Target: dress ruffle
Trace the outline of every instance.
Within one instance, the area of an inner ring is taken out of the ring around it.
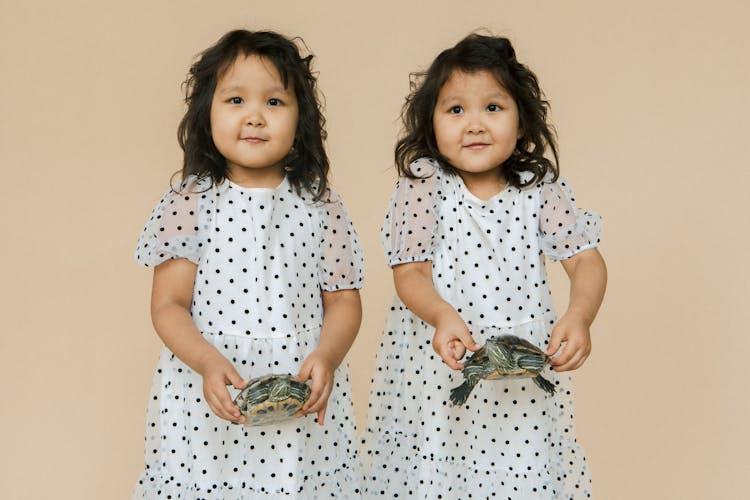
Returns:
[[[329,203],[312,202],[308,193],[297,193],[285,179],[275,188],[246,188],[226,181],[217,185],[190,177],[185,185],[166,192],[147,221],[135,252],[138,263],[153,266],[172,258],[186,258],[197,264],[190,314],[202,336],[231,362],[243,379],[272,374],[297,374],[303,361],[317,348],[323,318],[322,291],[361,288],[363,263],[358,237],[340,198],[332,191]],[[295,498],[359,498],[362,479],[347,365],[342,365],[334,372],[334,386],[328,401],[325,426],[318,426],[313,415],[263,427],[243,427],[216,417],[204,400],[202,378],[164,347],[153,380],[146,418],[145,467],[134,493],[134,498],[241,499],[290,497]],[[229,388],[232,398],[239,391]]]
[[[538,462],[520,466],[516,460],[502,461],[501,452],[494,451],[499,458],[497,467],[490,468],[474,465],[469,462],[455,462],[416,453],[420,444],[419,439],[402,432],[386,430],[379,434],[369,436],[373,441],[373,454],[369,476],[363,498],[458,499],[510,498],[516,499],[553,500],[582,498],[590,496],[587,472],[581,471],[578,478],[568,477],[568,473],[563,469]]]
[[[281,497],[292,498],[302,498],[311,500],[336,498],[347,499],[358,499],[362,497],[360,477],[345,463],[330,472],[323,472],[312,477],[306,477],[290,489],[276,484],[269,484],[265,486],[259,486],[244,482],[234,485],[226,482],[203,488],[178,484],[173,479],[152,477],[147,474],[143,475],[136,486],[133,496],[134,499],[148,499],[157,498],[191,500],[232,500],[273,499]]]
[[[571,257],[576,254],[589,249],[597,247],[600,241],[601,230],[601,217],[598,213],[589,211],[580,212],[573,225],[550,233],[541,238],[541,244],[543,252],[553,261],[563,260]]]
[[[363,437],[366,497],[431,499],[440,498],[487,498],[490,492],[502,492],[502,498],[534,499],[586,498],[590,496],[590,478],[583,451],[576,441],[573,423],[573,392],[570,376],[547,369],[542,373],[557,389],[555,396],[548,396],[529,379],[481,381],[473,390],[466,404],[460,407],[452,406],[447,400],[450,389],[462,383],[462,373],[450,370],[432,350],[431,341],[434,329],[414,316],[399,300],[395,301],[378,355],[370,397],[368,424]],[[541,346],[547,346],[553,318],[547,317],[516,327],[479,329],[472,335],[480,346],[491,336],[512,333]]]
[[[154,378],[147,412],[146,451],[146,467],[137,485],[133,498],[206,498],[256,498],[288,495],[309,498],[328,497],[333,491],[343,498],[357,498],[360,489],[359,460],[354,434],[354,417],[350,402],[351,389],[347,366],[343,365],[334,374],[334,389],[329,400],[325,427],[318,426],[311,415],[271,426],[247,427],[232,424],[214,415],[203,399],[202,378],[165,348],[160,358]],[[203,334],[205,338],[235,365],[243,379],[273,373],[297,374],[300,362],[317,347],[319,329],[288,338],[257,338],[229,335]],[[239,392],[230,387],[231,396]]]

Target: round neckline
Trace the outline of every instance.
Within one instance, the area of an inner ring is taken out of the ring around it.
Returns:
[[[288,178],[285,174],[280,183],[275,187],[248,187],[242,186],[234,182],[227,178],[225,179],[228,184],[228,186],[241,192],[275,192],[279,190],[287,184]]]
[[[456,174],[454,175],[458,179],[459,187],[462,193],[463,197],[468,199],[475,203],[483,205],[488,205],[494,202],[498,199],[503,196],[505,192],[512,188],[512,186],[507,180],[504,187],[499,191],[488,199],[484,200],[480,198],[471,192],[466,185],[463,179],[460,175]]]

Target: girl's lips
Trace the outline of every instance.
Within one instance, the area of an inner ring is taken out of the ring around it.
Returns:
[[[266,142],[266,139],[259,138],[255,137],[246,137],[241,139],[242,141],[255,144],[259,143]]]
[[[482,149],[488,146],[489,146],[489,144],[483,143],[474,143],[463,146],[465,149],[476,150]]]

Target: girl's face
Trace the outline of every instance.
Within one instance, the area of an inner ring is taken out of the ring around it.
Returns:
[[[219,80],[213,96],[210,118],[212,138],[219,152],[227,159],[229,180],[257,187],[267,187],[276,185],[284,175],[282,161],[293,146],[298,118],[298,104],[292,84],[285,88],[278,72],[271,61],[255,55],[238,57]]]
[[[487,71],[468,73],[455,70],[439,92],[433,118],[433,126],[438,149],[443,156],[457,169],[464,180],[473,177],[478,179],[500,167],[512,154],[520,135],[518,109],[513,97],[501,86],[493,75]]]

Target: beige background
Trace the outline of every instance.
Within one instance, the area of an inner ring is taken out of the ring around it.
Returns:
[[[183,111],[179,86],[194,55],[233,27],[268,28],[303,37],[316,55],[321,87],[326,96],[334,183],[343,196],[362,237],[368,258],[364,326],[350,355],[359,424],[363,423],[374,354],[393,287],[379,247],[378,228],[395,178],[390,159],[409,72],[424,67],[441,50],[479,26],[512,37],[521,58],[536,71],[553,106],[552,117],[559,131],[563,173],[575,188],[580,206],[599,210],[606,218],[602,250],[610,269],[610,290],[594,329],[594,357],[576,374],[578,438],[586,448],[593,475],[595,496],[601,499],[730,499],[744,497],[749,469],[747,423],[750,419],[747,384],[749,285],[747,204],[750,71],[747,60],[749,8],[745,2],[466,1],[368,2],[45,1],[2,2],[0,13],[0,163],[2,167],[0,325],[0,499],[126,499],[141,467],[145,405],[159,346],[148,317],[150,272],[137,267],[131,257],[139,230],[181,159],[174,132]],[[564,275],[556,265],[552,273],[559,306],[564,307],[567,293]]]

